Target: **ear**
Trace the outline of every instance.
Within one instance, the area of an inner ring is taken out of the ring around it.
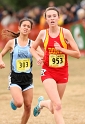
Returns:
[[[18,29],[20,32],[20,27],[18,25]]]
[[[58,16],[58,20],[60,20],[60,16]]]
[[[46,23],[48,23],[47,19],[45,19]]]

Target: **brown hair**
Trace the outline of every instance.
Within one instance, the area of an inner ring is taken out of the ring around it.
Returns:
[[[9,29],[3,29],[2,32],[2,37],[5,38],[11,38],[9,39],[17,38],[20,34],[20,32],[16,32],[18,33],[8,30]],[[27,18],[24,18],[19,21],[19,26],[21,26],[21,24],[25,21],[29,21],[31,24],[31,28],[32,30],[33,22],[31,19]]]
[[[45,10],[44,15],[45,19],[46,17],[46,12],[50,10],[55,10],[58,14],[59,17],[59,12],[56,7],[49,7]]]

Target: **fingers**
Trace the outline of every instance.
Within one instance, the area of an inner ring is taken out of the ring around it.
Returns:
[[[5,68],[5,64],[1,64],[0,67],[0,69]]]
[[[40,59],[37,63],[40,65],[41,65],[43,61],[41,60]]]
[[[55,42],[54,41],[54,45],[59,46],[59,43]]]
[[[42,65],[43,61],[43,59],[41,58],[37,60],[37,65]]]

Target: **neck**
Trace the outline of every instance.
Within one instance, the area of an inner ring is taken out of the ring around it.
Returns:
[[[19,34],[21,35],[17,38],[24,42],[26,42],[28,39],[28,35],[23,35]]]
[[[49,27],[49,32],[55,33],[56,32],[59,30],[59,26],[54,26],[56,27]]]

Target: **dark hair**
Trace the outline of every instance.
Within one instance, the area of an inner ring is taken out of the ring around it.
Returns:
[[[9,39],[17,38],[20,34],[20,32],[16,32],[18,33],[8,30],[9,29],[3,29],[2,32],[2,37],[5,38],[11,38]],[[32,30],[33,22],[31,19],[27,18],[24,18],[19,21],[19,26],[21,26],[21,24],[25,21],[29,21],[31,24],[31,28]]]
[[[45,10],[44,15],[45,19],[46,17],[46,12],[50,10],[55,10],[58,14],[59,17],[59,12],[56,7],[49,7]]]
[[[29,21],[31,24],[31,28],[32,30],[33,23],[32,19],[28,18],[24,17],[26,18],[21,19],[19,22],[19,26],[21,26],[22,22],[27,21]]]
[[[85,21],[85,17],[84,17],[81,19]]]

